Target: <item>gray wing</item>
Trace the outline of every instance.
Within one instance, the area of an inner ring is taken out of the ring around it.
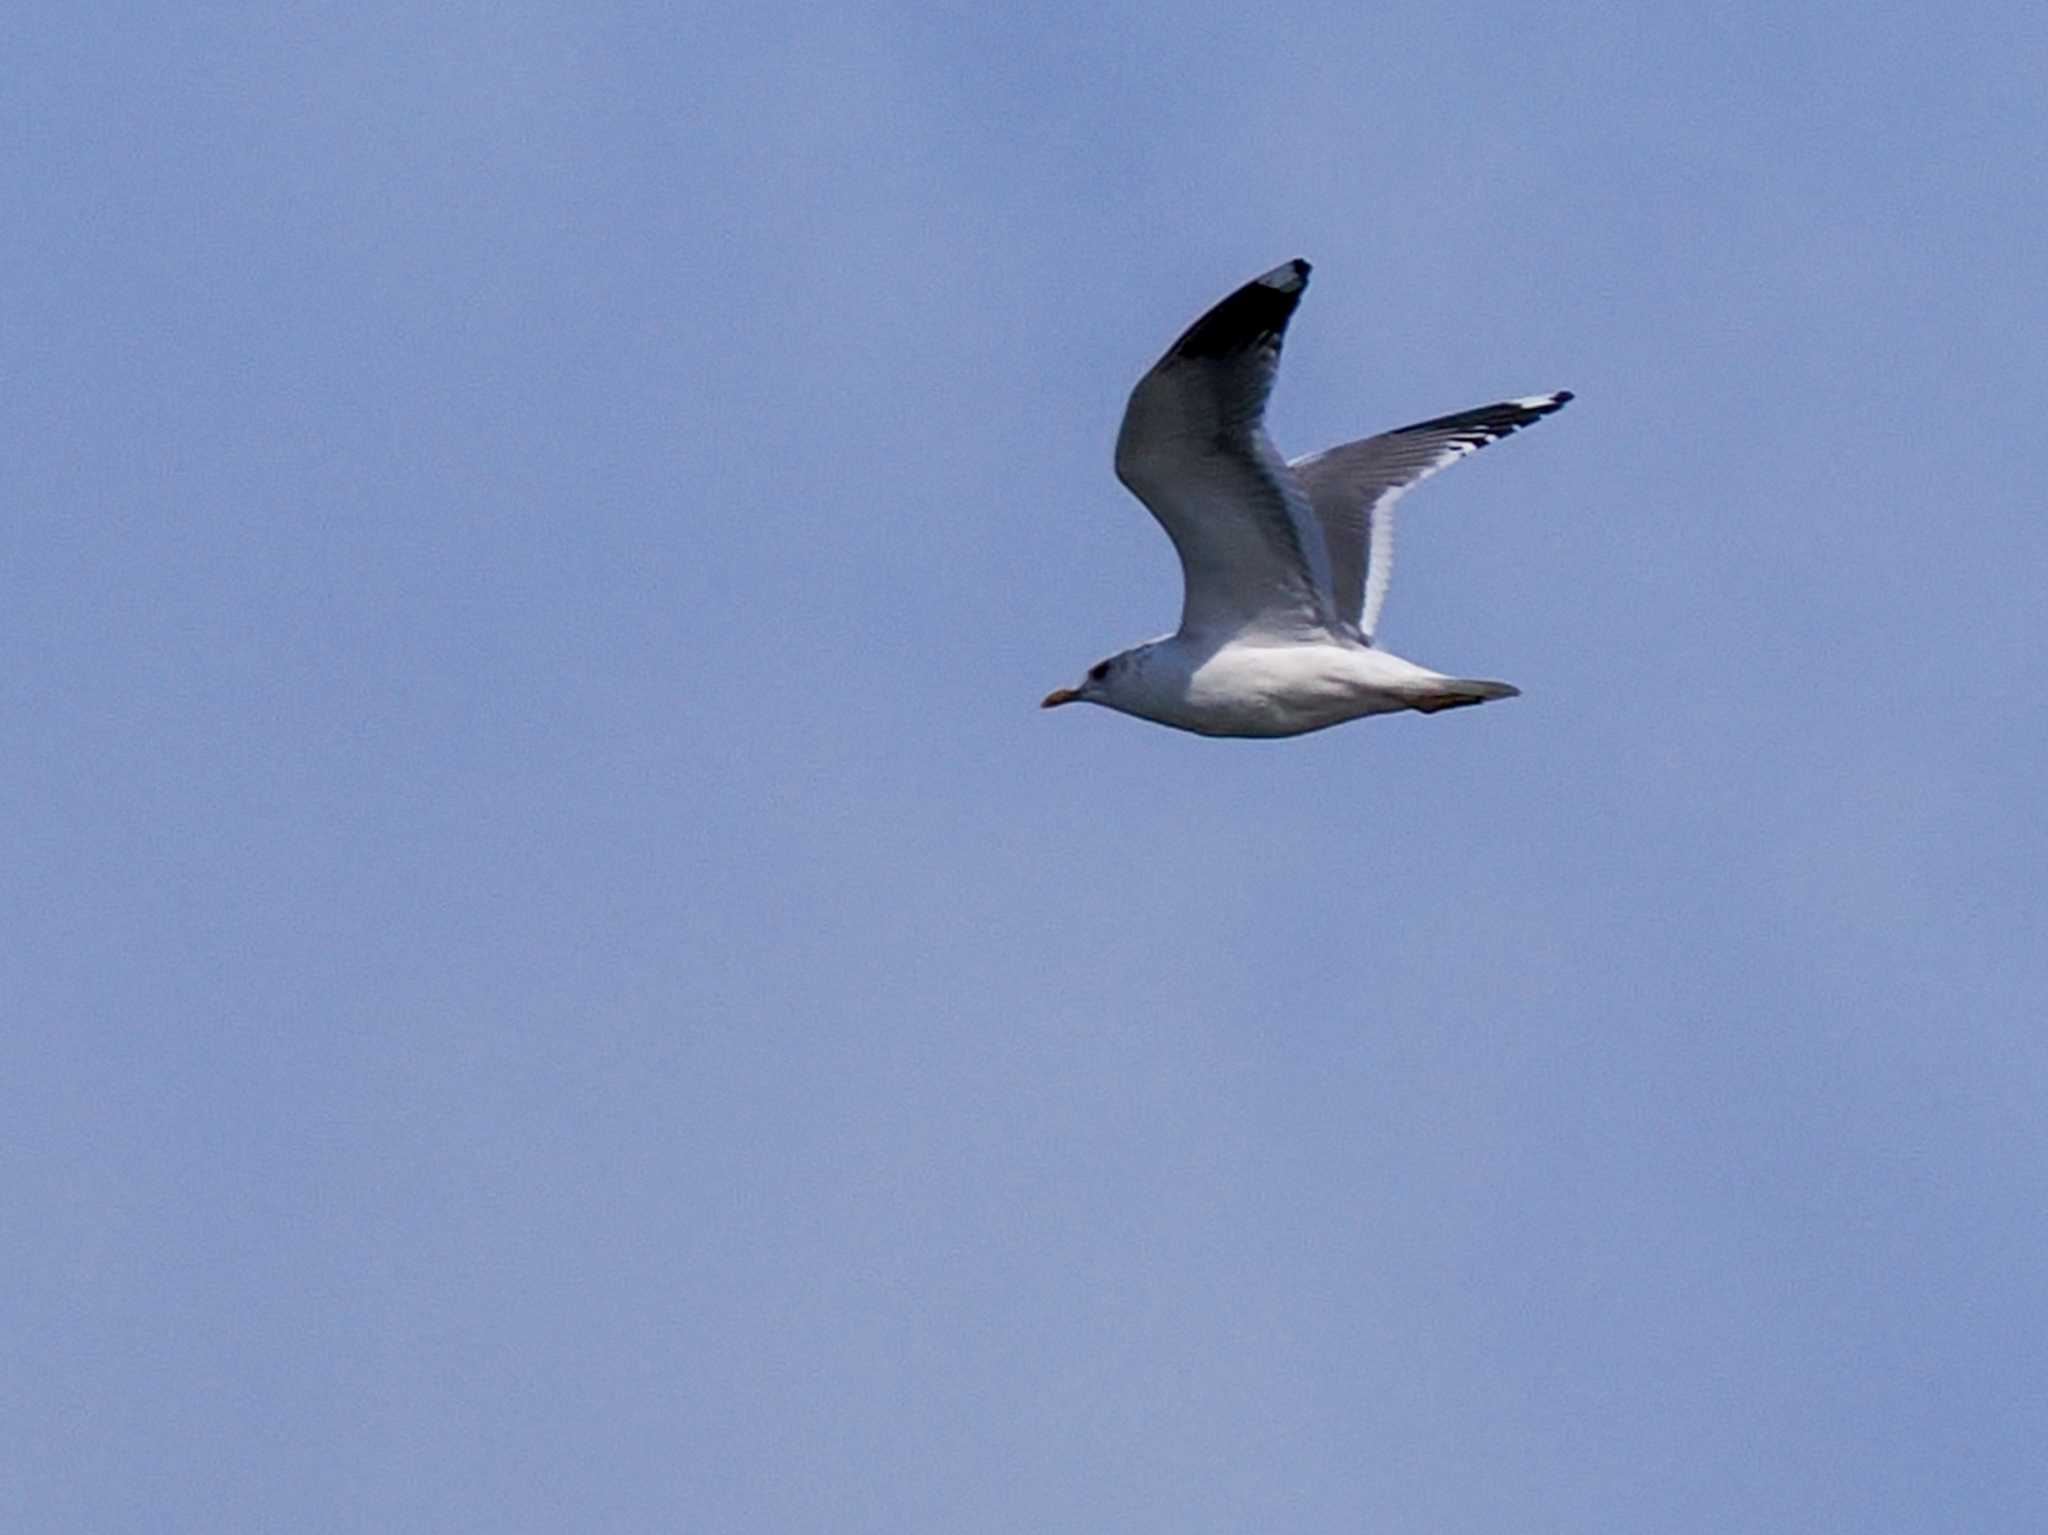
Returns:
[[[1568,390],[1508,401],[1425,421],[1298,459],[1290,466],[1307,492],[1325,537],[1331,565],[1336,612],[1369,639],[1376,627],[1391,576],[1394,504],[1409,488],[1443,468],[1563,407],[1574,395]]]
[[[1183,632],[1301,634],[1338,628],[1324,532],[1305,491],[1266,434],[1263,417],[1277,372],[1283,334],[1306,284],[1310,265],[1298,259],[1261,276],[1220,301],[1190,327],[1135,387],[1125,413],[1116,447],[1116,475],[1153,513],[1176,547],[1184,574]]]

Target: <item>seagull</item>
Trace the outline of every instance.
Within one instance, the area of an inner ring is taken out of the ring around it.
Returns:
[[[1183,569],[1184,597],[1179,630],[1097,662],[1077,685],[1047,694],[1042,708],[1085,701],[1181,730],[1222,737],[1289,737],[1375,714],[1412,710],[1428,714],[1519,694],[1509,683],[1451,676],[1422,667],[1376,645],[1376,631],[1391,571],[1394,504],[1420,480],[1566,405],[1570,391],[1514,399],[1428,420],[1286,462],[1263,424],[1285,330],[1306,286],[1311,265],[1297,258],[1243,285],[1198,318],[1133,389],[1114,452],[1116,475],[1147,507],[1173,542]]]

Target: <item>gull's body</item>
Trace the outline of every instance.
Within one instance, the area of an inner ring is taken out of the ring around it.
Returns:
[[[1373,714],[1407,710],[1432,712],[1516,694],[1507,683],[1449,676],[1405,660],[1373,643],[1391,567],[1393,503],[1420,479],[1564,405],[1568,392],[1504,402],[1353,442],[1289,463],[1280,458],[1263,425],[1285,328],[1306,284],[1309,265],[1297,259],[1245,285],[1200,317],[1138,384],[1125,413],[1116,451],[1117,476],[1146,504],[1174,542],[1184,569],[1184,602],[1179,630],[1098,663],[1076,688],[1055,690],[1045,706],[1083,700],[1185,730],[1220,736],[1291,736]]]

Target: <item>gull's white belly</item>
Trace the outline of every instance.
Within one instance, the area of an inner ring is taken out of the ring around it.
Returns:
[[[1209,735],[1271,737],[1301,734],[1369,715],[1406,709],[1440,675],[1381,650],[1335,645],[1232,645],[1206,655],[1156,656],[1142,708],[1131,709],[1161,723]]]

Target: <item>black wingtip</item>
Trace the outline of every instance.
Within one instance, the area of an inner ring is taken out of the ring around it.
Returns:
[[[1449,445],[1459,451],[1469,452],[1499,440],[1559,410],[1574,397],[1572,391],[1557,391],[1549,394],[1517,398],[1412,424],[1388,435],[1427,434],[1449,439]]]
[[[1298,257],[1251,280],[1213,306],[1186,331],[1172,349],[1172,354],[1187,358],[1223,358],[1264,346],[1276,347],[1306,285],[1311,266]]]

